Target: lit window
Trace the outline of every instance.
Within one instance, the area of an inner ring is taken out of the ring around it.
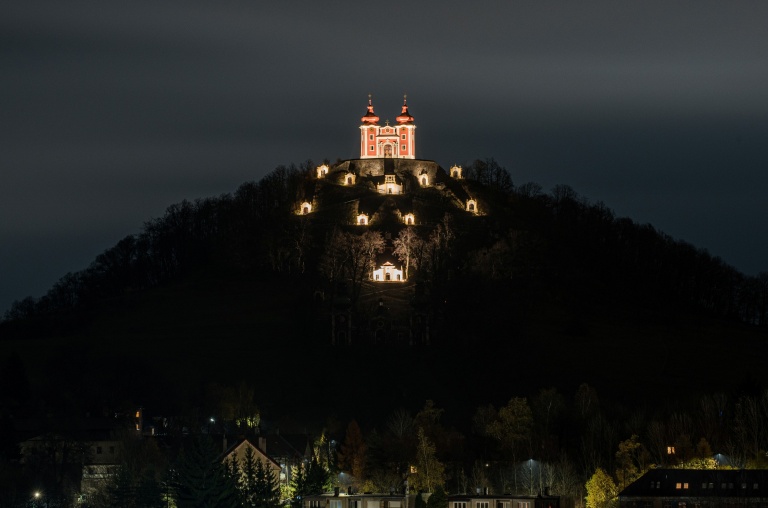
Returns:
[[[682,485],[681,483],[676,483],[676,489],[681,489]]]
[[[675,447],[673,446],[668,446],[667,449],[667,454],[675,454]]]
[[[689,488],[689,484],[687,483],[683,483],[683,489],[687,489]]]

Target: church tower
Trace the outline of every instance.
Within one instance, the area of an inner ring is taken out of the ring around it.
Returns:
[[[379,117],[375,114],[370,95],[366,114],[362,117],[360,126],[361,136],[361,159],[376,158],[392,158],[415,159],[415,130],[414,119],[408,112],[407,99],[405,95],[401,113],[396,119],[398,125],[390,126],[388,120],[384,126],[379,125]]]

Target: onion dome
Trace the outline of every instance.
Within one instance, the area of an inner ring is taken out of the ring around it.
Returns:
[[[404,103],[403,103],[401,115],[396,118],[398,124],[408,124],[413,123],[414,119],[408,112],[407,100],[407,96],[404,95]]]
[[[379,117],[375,115],[371,99],[371,95],[369,94],[369,98],[368,102],[367,111],[365,115],[360,120],[365,124],[375,125],[379,122]]]

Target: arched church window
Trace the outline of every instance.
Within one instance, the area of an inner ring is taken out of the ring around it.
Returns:
[[[469,211],[473,211],[475,210],[475,206],[474,203],[470,203],[469,206]]]

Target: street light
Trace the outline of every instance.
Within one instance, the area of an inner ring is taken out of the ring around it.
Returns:
[[[43,499],[43,493],[39,490],[37,490],[32,493],[33,503],[34,507],[43,506],[41,502]]]
[[[533,486],[533,476],[532,469],[533,459],[529,459],[529,496],[532,496]]]

